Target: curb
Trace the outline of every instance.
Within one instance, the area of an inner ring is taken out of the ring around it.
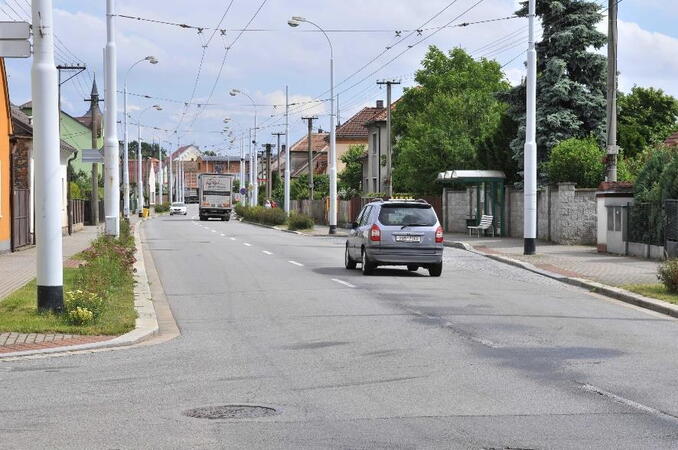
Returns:
[[[290,230],[274,226],[247,221],[243,219],[240,218],[236,219],[240,222],[257,226],[265,228],[272,229],[288,233],[306,236],[313,237],[321,236],[323,235],[318,235],[307,233],[301,232],[303,231]],[[337,234],[333,236],[342,237],[346,237],[347,235],[342,233],[342,234],[337,233]]]
[[[574,286],[586,289],[597,294],[603,295],[629,304],[673,317],[678,318],[678,305],[675,305],[628,291],[624,289],[585,279],[566,276],[538,268],[532,264],[501,255],[489,254],[478,251],[473,246],[466,242],[460,241],[445,241],[445,246],[464,250],[507,264],[530,271],[537,274]]]
[[[29,356],[64,353],[86,350],[130,346],[138,343],[158,333],[159,329],[155,309],[153,305],[148,278],[146,273],[139,229],[144,220],[140,220],[135,226],[134,236],[136,244],[134,270],[135,270],[134,305],[138,316],[135,323],[135,329],[127,333],[107,341],[93,343],[33,350],[4,353],[0,355],[0,360],[11,358]]]

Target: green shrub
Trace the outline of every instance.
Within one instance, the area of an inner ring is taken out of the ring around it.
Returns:
[[[582,139],[572,138],[561,142],[551,150],[550,159],[544,166],[550,183],[566,182],[574,182],[579,188],[595,188],[604,180],[604,166],[603,159],[605,155],[594,138]]]
[[[314,222],[312,218],[306,215],[302,214],[292,214],[288,221],[288,226],[289,230],[297,230],[312,229],[314,226]]]
[[[246,206],[239,207],[239,204],[236,208],[236,213],[245,220],[247,221],[271,225],[279,225],[284,224],[287,220],[287,215],[283,209],[279,208],[265,208],[261,206],[250,207]]]
[[[238,216],[244,218],[246,210],[249,209],[247,208],[249,207],[242,203],[237,203],[234,208],[235,211]]]
[[[659,280],[663,283],[667,290],[672,293],[678,293],[678,259],[672,259],[666,261],[660,265],[658,272],[658,276]]]
[[[155,212],[157,213],[161,213],[168,212],[170,206],[168,202],[166,202],[164,203],[155,205]]]
[[[78,289],[78,290],[66,292],[66,297],[64,303],[65,309],[69,316],[71,312],[78,310],[84,310],[90,312],[94,321],[98,319],[103,312],[105,305],[103,300],[100,296],[93,292],[88,292]]]
[[[95,321],[94,316],[92,312],[84,308],[78,307],[76,309],[68,311],[65,317],[67,323],[71,325],[87,325]]]

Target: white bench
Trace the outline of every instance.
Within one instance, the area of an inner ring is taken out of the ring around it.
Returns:
[[[489,215],[481,215],[481,219],[479,224],[475,226],[468,226],[469,235],[471,235],[472,230],[477,230],[478,234],[478,237],[480,237],[480,232],[486,230],[491,229],[493,238],[494,237],[493,216]]]

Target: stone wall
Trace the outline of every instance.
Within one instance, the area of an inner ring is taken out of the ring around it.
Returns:
[[[575,244],[594,245],[596,241],[596,189],[575,189],[574,183],[561,183],[556,186],[545,187],[537,192],[537,238],[563,244]],[[463,191],[445,190],[444,210],[446,232],[467,233],[466,222],[476,211],[476,188],[469,188]],[[507,235],[511,237],[523,238],[523,215],[524,195],[523,191],[507,187],[505,197]]]

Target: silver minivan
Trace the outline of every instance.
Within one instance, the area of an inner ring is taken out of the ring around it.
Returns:
[[[347,239],[345,253],[345,268],[354,270],[360,262],[363,275],[370,275],[379,265],[405,265],[411,271],[417,271],[420,267],[428,269],[430,275],[435,277],[440,276],[442,271],[443,239],[443,231],[433,207],[424,200],[377,200],[365,205],[354,223]]]

